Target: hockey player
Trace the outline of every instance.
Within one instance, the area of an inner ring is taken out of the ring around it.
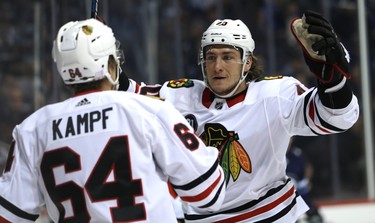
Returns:
[[[220,211],[213,213],[199,210],[189,205],[184,204],[186,222],[271,222],[288,223],[295,222],[308,208],[304,201],[296,192],[293,184],[286,174],[286,154],[290,138],[295,135],[308,136],[316,136],[343,132],[350,128],[358,119],[359,111],[357,99],[353,94],[348,81],[348,71],[349,57],[348,53],[340,42],[330,23],[317,13],[309,11],[299,18],[292,21],[291,29],[297,40],[301,44],[306,62],[310,69],[317,77],[317,86],[308,90],[300,81],[292,77],[280,76],[264,76],[254,55],[255,43],[248,28],[242,21],[226,19],[214,21],[203,34],[201,42],[200,63],[205,81],[186,79],[168,81],[161,85],[142,86],[126,78],[120,81],[120,88],[127,91],[159,96],[171,102],[186,118],[206,144],[217,147],[221,164],[224,170],[227,184],[225,200]]]
[[[223,200],[225,191],[224,173],[218,162],[218,152],[216,148],[205,146],[183,116],[168,102],[156,100],[144,96],[117,91],[121,59],[112,29],[93,18],[84,21],[70,22],[60,28],[53,49],[53,56],[64,83],[74,89],[75,96],[62,102],[45,106],[34,113],[14,128],[13,139],[4,173],[0,180],[0,222],[33,222],[37,219],[40,208],[46,206],[49,215],[54,222],[162,222],[176,222],[176,218],[169,195],[169,189],[166,182],[169,181],[181,199],[207,211],[214,211],[219,209]]]

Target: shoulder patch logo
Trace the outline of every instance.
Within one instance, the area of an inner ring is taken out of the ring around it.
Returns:
[[[197,132],[198,127],[198,123],[196,118],[193,114],[189,114],[185,116],[185,118],[193,128],[195,132],[196,130]]]
[[[167,86],[173,88],[181,88],[183,87],[188,88],[194,86],[194,82],[190,79],[186,78],[181,78],[183,79],[172,80],[168,82]]]
[[[259,82],[265,80],[270,80],[281,79],[284,77],[281,75],[272,75],[268,76],[264,76],[259,78],[254,82]]]

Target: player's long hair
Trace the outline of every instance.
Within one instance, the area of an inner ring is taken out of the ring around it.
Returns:
[[[246,78],[246,81],[249,82],[258,78],[262,76],[263,76],[263,71],[264,73],[263,67],[260,62],[258,57],[257,57],[253,54],[249,56],[252,58],[252,64],[248,74]]]

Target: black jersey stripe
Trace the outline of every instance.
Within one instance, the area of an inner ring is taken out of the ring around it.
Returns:
[[[314,104],[314,109],[315,107],[316,114],[321,124],[321,126],[323,126],[325,128],[333,131],[342,132],[346,131],[346,130],[338,128],[334,126],[333,126],[325,121],[325,120],[322,119],[320,115],[316,106],[316,104]]]
[[[217,159],[216,161],[210,169],[205,173],[196,179],[189,183],[184,185],[178,185],[170,184],[172,185],[174,189],[187,190],[189,190],[197,186],[202,183],[202,182],[206,180],[217,170],[219,163]]]
[[[205,205],[198,207],[201,208],[206,208],[211,206],[215,203],[216,203],[217,200],[223,189],[224,183],[226,181],[223,181],[223,182],[219,189],[212,200]]]
[[[286,182],[283,184],[277,187],[271,189],[262,197],[256,200],[253,200],[240,206],[234,208],[219,212],[216,212],[212,214],[198,215],[193,215],[185,214],[185,219],[188,220],[199,220],[207,218],[215,215],[224,214],[230,214],[235,213],[249,209],[253,207],[262,201],[271,196],[282,190],[285,186],[286,187],[291,180],[288,178]]]
[[[318,133],[314,130],[308,125],[308,116],[307,107],[313,102],[309,102],[310,99],[313,92],[314,91],[310,91],[305,97],[304,102],[304,110],[303,108],[304,114],[304,120],[306,125],[309,126],[310,129],[314,134],[319,135],[324,135],[319,133]],[[314,102],[314,105],[315,113],[319,120],[321,124],[321,126],[327,129],[338,132],[342,132],[346,131],[346,130],[335,127],[323,120],[318,111],[316,104]]]
[[[304,105],[303,109],[304,115],[303,113],[304,117],[304,121],[306,125],[307,126],[308,126],[313,133],[317,135],[322,135],[316,132],[309,126],[308,121],[308,117],[307,108],[309,104],[309,101],[312,95],[313,91],[311,91],[305,96],[304,101]]]
[[[299,195],[295,196],[291,203],[286,207],[282,210],[276,214],[270,217],[269,218],[254,222],[255,223],[267,223],[274,222],[279,219],[286,215],[286,214],[290,212],[290,211],[296,204],[296,200]]]
[[[36,221],[36,220],[39,216],[40,215],[35,215],[25,212],[14,205],[2,197],[0,195],[0,205],[2,206],[9,211],[15,215],[21,218],[26,219],[32,221]]]

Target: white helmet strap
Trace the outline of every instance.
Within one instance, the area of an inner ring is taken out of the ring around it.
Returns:
[[[113,80],[110,73],[108,73],[108,72],[103,75],[107,78],[107,80],[116,88],[113,90],[118,90],[119,86],[119,76],[121,72],[121,67],[117,64],[116,72],[116,76],[115,80]]]

